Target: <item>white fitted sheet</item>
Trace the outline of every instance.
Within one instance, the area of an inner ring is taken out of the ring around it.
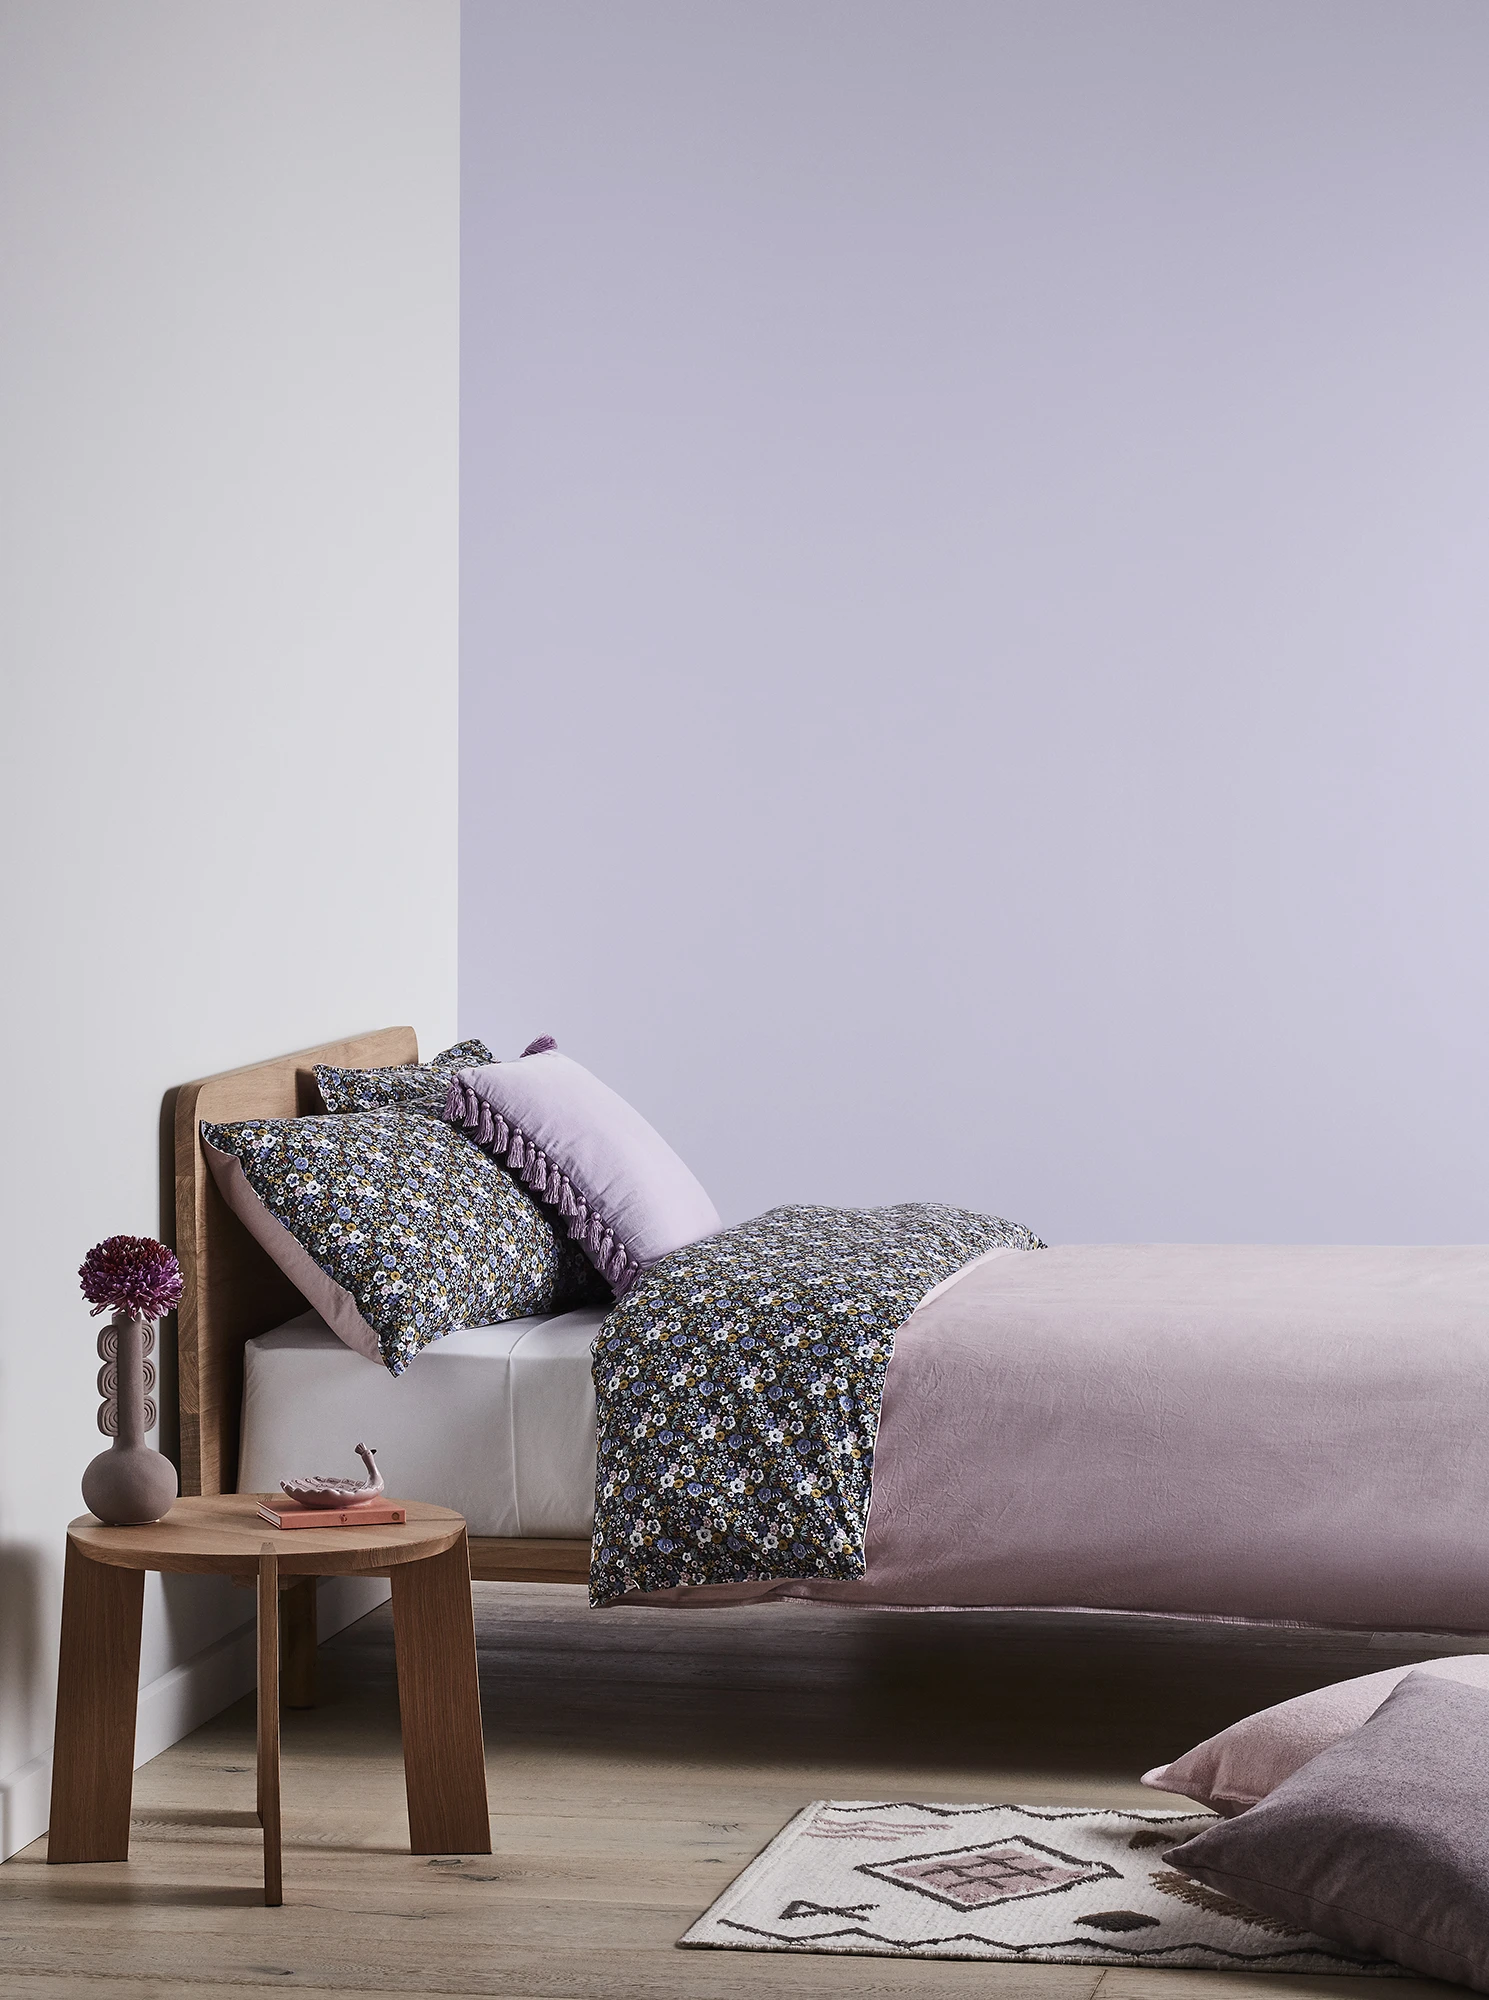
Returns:
[[[604,1312],[595,1308],[453,1332],[421,1352],[400,1378],[345,1346],[312,1311],[246,1344],[239,1479],[240,1491],[276,1491],[282,1479],[315,1472],[360,1473],[353,1449],[359,1440],[375,1447],[390,1497],[443,1504],[462,1512],[473,1535],[587,1537],[592,1533],[596,1446],[591,1346]]]

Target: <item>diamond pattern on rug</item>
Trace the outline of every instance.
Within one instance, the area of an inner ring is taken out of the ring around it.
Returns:
[[[1031,1896],[1050,1894],[1118,1872],[1105,1863],[1091,1865],[1019,1835],[992,1844],[859,1865],[859,1872],[878,1877],[962,1910],[981,1909]]]
[[[816,1801],[799,1813],[679,1941],[684,1947],[977,1959],[988,1961],[1401,1976],[1401,1968],[1287,1928],[1162,1866],[1164,1853],[1213,1821],[1208,1812],[859,1801]]]

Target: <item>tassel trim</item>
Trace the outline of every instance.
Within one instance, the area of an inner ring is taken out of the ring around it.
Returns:
[[[543,1197],[557,1212],[572,1239],[578,1243],[619,1296],[633,1284],[642,1269],[601,1219],[591,1214],[586,1201],[557,1166],[532,1141],[510,1125],[474,1089],[463,1086],[458,1076],[451,1078],[442,1115],[445,1121],[461,1128],[483,1149],[497,1158],[534,1193]]]

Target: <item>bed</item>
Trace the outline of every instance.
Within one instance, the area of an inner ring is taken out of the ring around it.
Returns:
[[[1432,1248],[1074,1245],[982,1257],[913,1313],[899,1331],[885,1384],[863,1576],[759,1579],[647,1591],[649,1603],[739,1602],[773,1595],[908,1608],[1052,1607],[1394,1630],[1489,1631],[1489,1570],[1482,1553],[1482,1503],[1489,1490],[1489,1252],[1478,1246]],[[413,1031],[395,1027],[184,1086],[176,1110],[177,1246],[186,1286],[179,1318],[183,1490],[268,1489],[332,1430],[379,1444],[399,1492],[459,1507],[470,1523],[475,1578],[583,1583],[590,1579],[596,1418],[589,1352],[605,1316],[592,1308],[448,1334],[396,1380],[335,1340],[225,1207],[201,1158],[199,1123],[314,1111],[314,1064],[376,1067],[417,1060]]]

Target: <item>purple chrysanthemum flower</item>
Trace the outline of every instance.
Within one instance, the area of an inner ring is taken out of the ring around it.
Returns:
[[[82,1293],[92,1303],[94,1316],[110,1310],[121,1311],[153,1321],[174,1310],[182,1297],[183,1281],[176,1257],[166,1246],[154,1239],[119,1234],[110,1237],[89,1250],[79,1270]]]

